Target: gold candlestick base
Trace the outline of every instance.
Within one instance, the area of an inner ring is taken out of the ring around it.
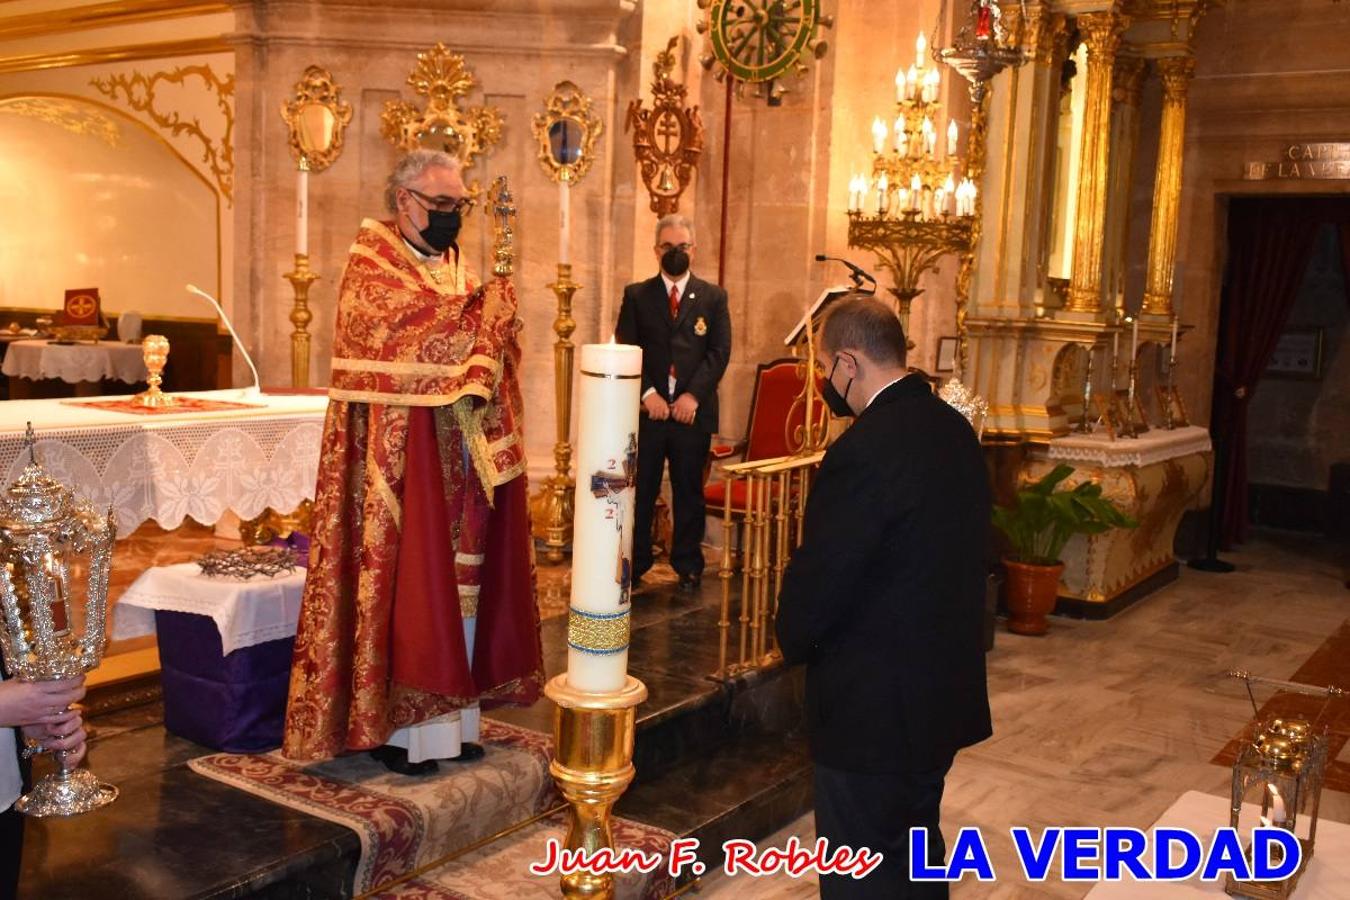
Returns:
[[[531,518],[535,537],[543,541],[546,560],[551,563],[563,562],[564,550],[570,546],[572,539],[575,496],[575,482],[570,476],[555,474],[547,479],[531,500]]]
[[[283,275],[292,284],[294,295],[293,308],[288,318],[296,328],[291,335],[292,353],[292,388],[305,388],[309,386],[310,352],[310,335],[306,329],[314,316],[308,306],[308,292],[312,283],[320,277],[309,268],[309,258],[307,254],[295,253],[295,269]]]
[[[159,335],[146,335],[142,342],[143,356],[148,372],[148,389],[135,395],[134,399],[138,405],[151,408],[161,408],[176,405],[176,400],[171,396],[163,393],[161,389],[162,375],[170,350],[170,344],[166,337]]]
[[[562,673],[549,681],[544,690],[547,697],[557,704],[554,731],[555,756],[549,771],[571,808],[564,849],[583,850],[588,858],[603,848],[613,848],[610,820],[612,807],[633,779],[635,771],[632,761],[635,731],[635,707],[648,697],[644,683],[628,675],[623,689],[613,693],[597,694],[575,691]],[[608,900],[614,896],[614,879],[612,874],[596,875],[581,871],[560,877],[562,897]]]

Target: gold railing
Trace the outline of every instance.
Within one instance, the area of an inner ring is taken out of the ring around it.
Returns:
[[[814,471],[825,454],[823,450],[812,453],[736,463],[720,467],[724,483],[722,557],[719,573],[722,589],[719,623],[719,667],[715,677],[724,679],[776,663],[781,658],[774,632],[778,598],[789,558],[801,541],[806,501]],[[739,562],[741,587],[736,661],[731,661],[733,583],[737,576],[736,562]],[[732,498],[734,484],[742,479],[746,485],[746,497],[739,523],[733,518]],[[730,541],[738,533],[739,560],[734,560]]]

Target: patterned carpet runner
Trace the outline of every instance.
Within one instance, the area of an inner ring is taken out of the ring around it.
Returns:
[[[363,753],[305,767],[278,754],[213,754],[189,761],[192,771],[266,799],[351,828],[360,838],[361,852],[355,876],[354,893],[403,900],[496,900],[500,898],[557,897],[557,875],[530,876],[527,865],[544,859],[546,839],[563,836],[564,818],[560,812],[445,863],[440,860],[559,806],[562,801],[548,772],[551,750],[548,735],[485,719],[481,731],[487,757],[469,765],[442,762],[438,775],[413,779],[392,773]],[[614,828],[615,845],[664,854],[674,835],[637,823],[617,819]],[[660,869],[648,876],[635,875],[620,879],[621,896],[635,900],[655,900],[669,892],[669,880]],[[423,869],[414,879],[390,884]]]

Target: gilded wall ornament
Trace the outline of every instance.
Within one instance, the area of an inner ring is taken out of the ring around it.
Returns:
[[[341,99],[341,90],[327,69],[317,65],[309,65],[296,85],[294,98],[281,104],[280,112],[289,130],[289,144],[293,157],[309,171],[320,172],[330,166],[341,154],[345,129],[352,117],[352,107]]]
[[[472,167],[476,157],[494,147],[501,139],[503,119],[501,112],[493,106],[476,106],[461,110],[459,101],[476,85],[476,80],[465,64],[463,56],[453,52],[438,42],[434,47],[417,55],[417,63],[407,81],[417,95],[427,98],[425,110],[405,101],[387,101],[382,116],[381,134],[401,150],[432,149],[444,151],[458,158],[465,169]]]
[[[202,150],[202,162],[210,171],[220,194],[232,205],[234,178],[233,138],[235,76],[231,74],[221,77],[207,64],[197,64],[149,74],[134,70],[131,74],[111,74],[103,78],[91,78],[90,85],[112,100],[119,100],[133,110],[142,113],[158,127],[176,138],[185,136],[200,143]],[[165,111],[157,107],[156,90],[163,84],[183,86],[189,77],[199,77],[213,96],[225,124],[218,142],[206,133],[197,116],[185,121],[178,111]]]
[[[765,84],[766,92],[770,105],[779,105],[783,91],[779,81],[786,76],[800,76],[807,71],[806,57],[822,58],[829,47],[819,38],[820,27],[832,27],[832,19],[821,14],[820,0],[699,0],[699,7],[708,11],[706,18],[698,24],[698,30],[709,37],[710,51],[699,60],[709,70],[716,64],[715,78],[720,81],[729,76],[739,83]]]
[[[539,147],[539,161],[552,181],[574,184],[584,176],[594,161],[596,139],[603,133],[603,121],[592,111],[593,101],[576,84],[566,80],[558,83],[547,100],[545,112],[534,115],[533,132]]]
[[[685,106],[687,86],[670,78],[676,63],[674,51],[680,38],[674,36],[653,63],[652,107],[648,110],[638,98],[630,103],[625,121],[625,132],[632,130],[634,153],[640,167],[641,176],[650,196],[650,207],[657,215],[664,216],[678,211],[680,196],[693,180],[694,171],[704,143],[704,128],[698,106]]]

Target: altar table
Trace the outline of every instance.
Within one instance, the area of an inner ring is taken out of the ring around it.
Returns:
[[[20,340],[10,343],[3,362],[3,375],[31,380],[57,379],[73,384],[108,379],[133,384],[145,381],[148,376],[141,345],[107,341],[95,343],[56,344],[45,340]]]
[[[1061,555],[1066,566],[1060,583],[1058,611],[1096,618],[1108,617],[1175,575],[1177,566],[1173,551],[1175,533],[1186,510],[1199,506],[1210,476],[1213,449],[1207,429],[1194,425],[1170,430],[1153,429],[1136,438],[1110,439],[1106,433],[1072,434],[1053,439],[1034,448],[1022,471],[1023,480],[1035,481],[1060,464],[1072,465],[1076,471],[1062,486],[1072,488],[1086,479],[1102,484],[1103,494],[1139,523],[1136,529],[1113,529],[1100,535],[1072,537]]]
[[[272,394],[243,398],[238,390],[183,393],[178,396],[257,404],[256,408],[143,415],[79,405],[79,401],[15,400],[0,402],[0,477],[5,485],[18,478],[28,458],[23,451],[25,425],[31,422],[36,432],[39,462],[58,479],[100,507],[111,506],[116,514],[118,537],[126,537],[151,518],[166,529],[176,528],[188,517],[204,525],[213,525],[229,511],[246,520],[259,516],[268,508],[287,513],[313,497],[327,396]]]

